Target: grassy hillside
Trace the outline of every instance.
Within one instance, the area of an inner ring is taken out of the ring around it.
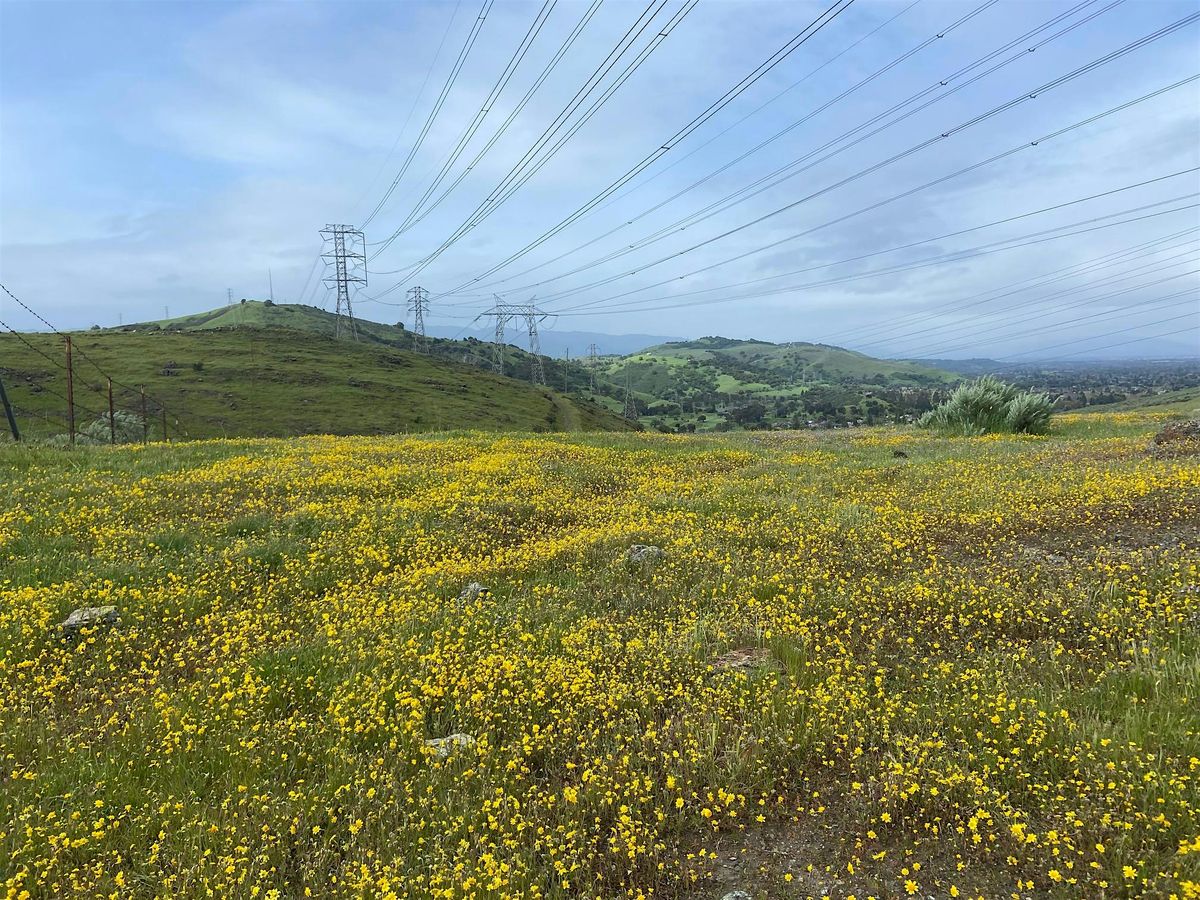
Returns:
[[[1106,404],[1093,408],[1096,414],[1114,411],[1143,411],[1183,416],[1200,417],[1200,387],[1192,387],[1159,393],[1133,398],[1113,404]]]
[[[270,304],[266,302],[250,300],[192,315],[137,324],[117,330],[153,331],[157,330],[193,331],[241,327],[268,328],[285,328],[312,332],[332,337],[336,334],[337,318],[333,313],[316,307],[299,304]],[[355,319],[360,339],[410,344],[413,336],[401,327],[359,319]]]
[[[189,331],[117,330],[75,334],[76,401],[80,428],[108,410],[103,377],[84,357],[89,357],[121,383],[114,389],[116,408],[140,415],[139,385],[149,392],[153,436],[160,436],[160,404],[168,410],[168,431],[174,437],[239,436],[282,436],[311,433],[364,434],[463,429],[563,431],[625,429],[628,424],[597,405],[463,364],[371,342],[336,341],[318,334],[284,328],[220,328],[199,323]],[[65,371],[57,365],[63,358],[63,340],[55,335],[24,335],[47,359],[10,334],[0,335],[0,370],[26,430],[33,435],[65,432]]]
[[[1195,461],[1147,454],[1155,414],[1080,417],[1045,438],[942,439],[903,429],[678,438],[646,434],[303,438],[77,450],[0,447],[5,496],[0,522],[0,867],[11,897],[230,898],[718,898],[735,889],[763,898],[1190,898],[1200,889],[1200,525]],[[58,627],[73,609],[113,605],[119,623],[74,634]],[[662,547],[661,558],[634,564],[626,555],[633,542]],[[471,580],[489,590],[459,597]]]
[[[614,415],[622,413],[627,384],[646,423],[662,430],[722,430],[727,428],[862,423],[899,420],[921,413],[930,406],[938,392],[956,380],[956,375],[911,362],[882,360],[834,346],[805,343],[776,344],[708,336],[698,340],[666,343],[626,357],[603,357],[592,388],[593,373],[578,361],[542,358],[548,383],[561,391],[584,395]],[[309,306],[248,301],[199,314],[125,327],[121,333],[203,333],[241,329],[286,328],[332,337],[336,330],[336,317],[328,311]],[[420,342],[424,353],[490,370],[496,345],[470,338],[461,341],[432,338]],[[417,337],[402,326],[358,320],[361,341],[401,349],[415,349]],[[504,374],[528,380],[533,358],[517,345],[503,347]],[[513,342],[524,342],[524,336],[512,332]]]
[[[188,333],[235,329],[287,328],[333,338],[337,333],[337,316],[326,310],[299,304],[268,304],[262,301],[248,301],[192,315],[125,326],[113,330],[125,333],[155,333],[163,331]],[[410,350],[491,371],[493,366],[495,345],[470,336],[458,340],[433,337],[421,338],[398,323],[394,325],[355,319],[360,342]],[[542,363],[547,383],[556,389],[569,392],[584,391],[590,384],[590,374],[579,363],[543,356]],[[509,342],[501,348],[504,375],[520,380],[530,381],[532,357],[523,347],[528,337],[510,327]]]
[[[910,362],[877,359],[838,347],[807,343],[774,344],[770,342],[710,337],[692,341],[663,344],[623,358],[606,360],[603,376],[615,384],[629,384],[650,415],[659,414],[674,421],[705,414],[705,423],[729,420],[725,413],[754,404],[764,407],[763,422],[823,420],[842,421],[879,418],[908,412],[906,400],[943,388],[957,380],[956,375]]]

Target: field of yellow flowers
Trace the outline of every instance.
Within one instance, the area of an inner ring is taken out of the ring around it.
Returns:
[[[1133,413],[1057,420],[1050,438],[941,439],[903,429],[721,436],[454,436],[225,441],[127,448],[0,449],[0,876],[9,897],[719,897],[737,887],[756,897],[1200,897],[1200,457],[1148,454],[1151,418]],[[74,608],[115,605],[121,620],[72,635],[58,626]],[[660,546],[663,555],[630,562],[631,544]]]

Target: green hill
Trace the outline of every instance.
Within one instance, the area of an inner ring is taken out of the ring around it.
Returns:
[[[660,345],[629,356],[605,360],[604,377],[616,384],[628,383],[647,413],[675,427],[689,420],[702,421],[706,427],[731,422],[742,425],[790,423],[796,425],[817,420],[832,424],[895,418],[920,411],[936,392],[955,382],[959,376],[912,362],[877,359],[835,346],[807,343],[786,343],[709,337]]]
[[[629,424],[599,405],[447,358],[414,352],[371,339],[334,341],[316,329],[280,327],[284,316],[320,324],[322,317],[287,307],[266,308],[270,319],[261,327],[227,327],[216,323],[220,315],[187,316],[186,325],[162,327],[162,323],[106,331],[96,330],[73,335],[77,428],[107,414],[107,388],[101,370],[113,376],[115,406],[140,418],[139,387],[146,387],[153,436],[160,434],[160,406],[168,411],[168,431],[173,437],[278,436],[313,433],[367,434],[460,429],[557,431],[626,429]],[[0,371],[25,431],[34,436],[65,432],[66,395],[63,338],[51,334],[0,335]],[[263,315],[261,303],[253,314]]]
[[[153,331],[157,330],[196,331],[243,327],[266,328],[285,328],[316,333],[332,337],[337,334],[337,316],[317,307],[299,304],[276,304],[268,302],[247,300],[239,303],[191,315],[131,325],[117,330],[132,331]],[[410,344],[413,336],[402,327],[369,321],[360,318],[355,321],[360,340]]]
[[[1079,411],[1089,413],[1101,413],[1131,411],[1152,412],[1191,417],[1200,416],[1200,388],[1192,387],[1134,397],[1117,403],[1099,405]]]
[[[338,332],[337,316],[326,310],[299,304],[277,304],[248,300],[241,303],[192,315],[125,326],[114,330],[126,333],[182,333],[237,329],[284,328],[334,338]],[[431,337],[421,338],[400,324],[391,325],[358,318],[356,324],[358,341],[404,350],[418,350],[423,354],[478,368],[492,369],[495,345],[470,337],[460,340]],[[590,376],[579,364],[542,356],[547,384],[566,392],[579,392],[589,386]],[[503,374],[518,380],[530,381],[532,356],[514,344],[506,344],[501,350],[504,359]],[[523,337],[514,334],[513,338],[519,340]]]
[[[336,340],[337,316],[312,306],[246,301],[199,314],[76,334],[77,347],[116,377],[115,405],[140,417],[139,385],[148,390],[150,418],[158,422],[160,404],[169,410],[168,430],[179,436],[280,436],[309,433],[374,433],[471,428],[498,430],[616,430],[629,427],[621,417],[628,389],[644,424],[663,430],[704,431],[734,428],[801,427],[907,420],[928,409],[959,376],[917,363],[877,359],[830,345],[708,338],[659,345],[626,357],[603,357],[594,373],[579,362],[540,357],[550,390],[529,384],[535,358],[517,346],[416,336],[402,326],[357,319],[358,340]],[[1,337],[2,373],[31,434],[63,432],[65,408],[61,337],[46,335],[27,336],[48,360],[10,335]],[[105,385],[84,357],[76,360],[79,428],[107,412]],[[503,357],[503,378],[492,373],[496,352]]]

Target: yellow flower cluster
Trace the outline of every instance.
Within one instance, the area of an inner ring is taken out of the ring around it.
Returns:
[[[1145,454],[1147,422],[1127,415],[1100,428],[1093,419],[1047,439],[940,439],[904,430],[682,438],[672,436],[349,438],[209,442],[143,449],[4,450],[8,507],[0,517],[0,876],[8,896],[425,898],[717,896],[730,885],[781,897],[1200,897],[1200,464]],[[75,608],[116,606],[121,620],[70,634],[57,625]],[[661,546],[663,555],[630,561],[633,543]]]

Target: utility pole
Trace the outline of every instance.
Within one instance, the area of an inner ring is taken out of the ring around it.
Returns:
[[[148,424],[147,413],[146,394],[145,394],[144,386],[140,388],[140,396],[141,414],[143,437],[143,444],[148,443]]]
[[[167,428],[167,420],[165,406],[160,406],[161,424],[164,442],[169,442],[169,438]]]
[[[227,287],[227,305],[232,307],[233,305],[232,289]]]
[[[322,279],[326,285],[336,287],[337,292],[335,336],[340,337],[343,327],[343,314],[348,321],[349,330],[355,341],[359,338],[352,308],[350,288],[352,284],[367,285],[367,261],[364,232],[345,224],[328,224],[320,232],[327,246],[333,248],[322,253],[322,258],[333,261],[333,276]]]
[[[110,444],[115,445],[116,441],[115,424],[115,411],[113,398],[112,381],[111,377],[107,377],[107,394],[110,425]]]
[[[15,443],[20,441],[20,434],[10,402],[4,387],[2,379],[0,379],[0,404],[3,405],[5,413]]]
[[[627,420],[637,422],[638,416],[636,402],[631,389],[629,372],[627,370],[626,377],[624,406],[623,413],[623,417]]]
[[[270,267],[268,271],[269,279],[269,296],[272,303],[274,303],[273,284],[273,273]]]
[[[423,345],[426,334],[423,314],[429,310],[428,291],[418,285],[407,291],[408,301],[408,309],[413,315],[413,330],[417,336],[415,343],[419,346]]]
[[[72,340],[68,334],[65,338],[66,357],[67,401],[68,424],[70,445],[74,446],[76,436],[74,403],[73,378]]]

